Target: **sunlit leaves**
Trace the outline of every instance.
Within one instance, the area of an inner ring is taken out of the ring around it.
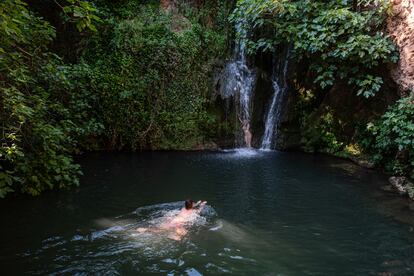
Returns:
[[[81,32],[87,29],[97,32],[96,25],[97,24],[103,21],[96,15],[97,11],[95,7],[90,3],[85,1],[79,0],[65,0],[69,5],[62,7],[63,11],[68,17],[71,22],[74,22],[79,32]]]
[[[362,95],[367,98],[368,98],[375,95],[380,89],[383,83],[383,79],[379,77],[375,77],[371,75],[365,75],[363,79],[352,79],[352,81],[354,81],[358,88],[357,95]]]
[[[414,176],[414,100],[411,96],[400,100],[387,111],[378,121],[367,125],[367,129],[371,136],[367,136],[363,142],[366,149],[372,153],[376,162],[386,167],[391,173]]]

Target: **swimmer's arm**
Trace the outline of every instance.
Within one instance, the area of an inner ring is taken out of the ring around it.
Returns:
[[[199,200],[194,206],[195,208],[199,207],[203,207],[207,202],[208,201],[203,201]]]
[[[201,202],[197,205],[197,213],[201,212],[205,206],[207,202],[208,201],[201,201],[203,202],[199,201]]]

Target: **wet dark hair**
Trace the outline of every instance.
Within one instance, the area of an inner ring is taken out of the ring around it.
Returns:
[[[189,210],[193,208],[194,201],[191,199],[187,199],[185,202],[185,209]]]

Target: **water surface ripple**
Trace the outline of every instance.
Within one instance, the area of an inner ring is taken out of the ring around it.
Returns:
[[[240,149],[240,150],[206,153],[191,153],[175,152],[120,154],[88,154],[79,159],[85,173],[81,187],[67,192],[50,193],[38,198],[17,197],[1,201],[0,254],[0,270],[4,275],[30,273],[44,275],[81,274],[132,275],[148,273],[178,275],[223,274],[248,275],[414,275],[414,239],[412,217],[404,199],[382,193],[379,187],[386,184],[385,177],[374,172],[362,169],[346,161],[323,156]],[[179,242],[161,234],[137,233],[136,228],[157,224],[160,218],[175,215],[185,198],[202,199],[209,201],[207,211],[189,227],[189,233]]]

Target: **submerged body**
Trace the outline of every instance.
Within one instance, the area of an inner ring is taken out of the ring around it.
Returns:
[[[143,233],[148,232],[157,233],[166,232],[169,238],[176,240],[181,240],[188,232],[187,228],[195,221],[204,207],[206,203],[206,201],[194,203],[195,202],[191,200],[187,200],[185,203],[185,207],[181,209],[177,215],[173,217],[166,217],[165,220],[156,227],[146,228],[141,227],[137,229],[138,232]]]

